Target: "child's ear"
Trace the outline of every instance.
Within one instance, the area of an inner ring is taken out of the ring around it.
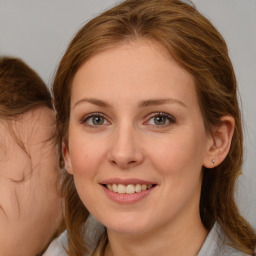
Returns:
[[[66,142],[64,143],[63,141],[62,145],[62,149],[65,163],[65,167],[66,169],[69,174],[73,174],[73,171],[71,162],[69,152],[68,146],[67,146]]]
[[[221,124],[217,127],[213,128],[211,138],[211,140],[209,140],[209,145],[207,153],[203,163],[203,166],[207,168],[213,168],[217,166],[221,163],[222,163],[228,154],[230,147],[235,126],[235,121],[233,117],[231,116],[223,116],[221,119]]]

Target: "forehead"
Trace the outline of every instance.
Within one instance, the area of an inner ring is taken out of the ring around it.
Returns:
[[[141,97],[149,98],[164,97],[167,92],[170,96],[185,97],[196,96],[194,77],[172,58],[165,48],[155,42],[143,40],[133,41],[134,42],[123,43],[112,48],[104,51],[94,56],[81,66],[73,79],[71,95],[71,106],[82,97],[88,97],[97,95],[97,97],[105,97],[110,101],[115,101],[120,95],[124,98],[132,98],[135,100]]]
[[[4,119],[0,119],[0,133],[1,153],[4,149],[11,152],[13,150],[18,146],[17,143],[23,144],[25,148],[30,145],[39,143],[51,137],[53,133],[55,121],[55,116],[53,111],[46,107],[38,107],[40,108],[33,109],[25,113],[8,120]]]
[[[35,154],[39,154],[42,159],[41,149],[46,147],[50,149],[46,142],[50,142],[49,139],[53,138],[54,130],[54,115],[53,111],[45,107],[41,107],[36,109],[31,110],[12,120],[0,120],[0,176],[8,177],[14,180],[22,180],[31,170],[31,166],[35,161]]]

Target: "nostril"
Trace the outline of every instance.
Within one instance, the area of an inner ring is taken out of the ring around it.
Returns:
[[[137,162],[135,161],[129,161],[128,164],[129,165],[135,164]]]
[[[112,160],[111,163],[115,165],[117,164],[116,161]]]
[[[125,161],[123,162],[119,161],[111,160],[111,164],[113,165],[117,165],[123,168],[126,168],[131,167],[135,165],[136,165],[137,161],[131,160],[133,161]]]

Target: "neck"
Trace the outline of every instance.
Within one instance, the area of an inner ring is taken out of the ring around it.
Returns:
[[[146,232],[142,234],[122,234],[114,232],[115,231],[108,230],[108,238],[109,242],[106,248],[105,256],[116,256],[120,255],[125,256],[131,256],[129,255],[138,256],[154,255],[163,256],[167,255],[178,256],[186,256],[190,255],[193,256],[197,255],[206,237],[208,232],[204,227],[199,217],[197,220],[192,222],[190,218],[188,223],[184,225],[184,223],[181,225],[175,223],[175,225],[166,226],[150,232]]]

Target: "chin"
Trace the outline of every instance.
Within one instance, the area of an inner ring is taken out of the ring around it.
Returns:
[[[110,226],[112,227],[106,227],[108,231],[109,230],[110,230],[116,233],[122,234],[125,235],[135,235],[135,234],[137,235],[145,233],[147,230],[143,228],[139,227],[124,226],[122,227]]]
[[[131,218],[123,217],[118,219],[112,218],[111,221],[106,221],[104,225],[107,229],[117,233],[128,234],[126,235],[133,234],[141,234],[149,231],[149,225],[147,225],[145,221],[142,221],[138,219],[134,218]],[[114,224],[113,221],[113,220],[115,220]]]

